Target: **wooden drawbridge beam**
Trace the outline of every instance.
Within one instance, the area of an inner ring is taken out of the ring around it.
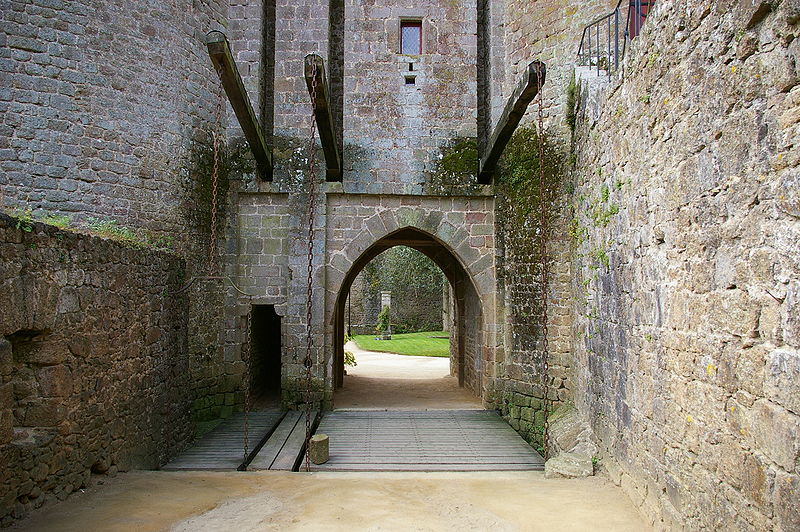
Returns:
[[[501,116],[492,133],[485,152],[481,157],[479,165],[478,182],[482,184],[490,184],[498,162],[502,154],[523,116],[528,106],[539,92],[539,87],[544,84],[546,72],[545,64],[539,61],[533,61],[528,66],[516,88],[508,100]]]
[[[272,153],[265,140],[262,129],[253,109],[232,55],[226,36],[221,31],[210,31],[207,36],[207,46],[209,55],[220,78],[224,89],[256,161],[257,170],[260,178],[271,182],[273,170]]]
[[[310,54],[305,57],[304,70],[305,79],[310,96],[314,99],[313,104],[316,121],[326,163],[326,181],[342,181],[342,162],[339,151],[339,145],[335,131],[331,109],[330,89],[328,83],[323,58],[315,54]]]

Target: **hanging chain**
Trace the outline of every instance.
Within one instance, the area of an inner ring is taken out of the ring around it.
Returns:
[[[309,139],[309,183],[308,220],[307,287],[306,316],[306,331],[307,335],[306,352],[303,362],[305,369],[305,401],[306,405],[305,420],[305,427],[306,431],[304,465],[305,471],[310,472],[309,445],[311,434],[312,384],[312,374],[313,360],[312,355],[313,347],[312,324],[313,292],[313,245],[314,219],[316,199],[316,170],[315,166],[316,152],[316,124],[317,66],[316,60],[312,60],[312,83],[311,92],[312,112]]]
[[[549,365],[548,342],[548,307],[547,303],[548,285],[548,267],[546,242],[547,236],[547,215],[549,207],[548,198],[545,182],[544,151],[543,105],[542,86],[542,76],[541,67],[538,73],[538,121],[539,133],[538,137],[539,159],[539,201],[540,205],[539,212],[540,217],[539,238],[540,282],[540,293],[542,313],[541,317],[542,353],[542,378],[543,396],[542,405],[544,413],[543,441],[544,457],[546,461],[549,457],[549,447],[548,443],[549,431],[548,413],[549,409]]]
[[[251,328],[252,314],[252,296],[248,298],[248,308],[246,318],[246,335],[242,347],[242,356],[244,363],[244,373],[243,377],[244,389],[244,432],[243,455],[243,464],[246,465],[249,453],[249,414],[251,406],[251,368],[252,346]]]
[[[220,154],[220,146],[222,133],[223,87],[220,83],[212,132],[213,158],[211,177],[211,205],[208,273],[209,277],[215,276],[219,268],[218,263],[219,256],[217,248],[218,189]],[[248,311],[246,317],[246,333],[241,345],[241,357],[244,364],[243,382],[244,402],[243,452],[243,464],[246,464],[249,453],[249,426],[251,371],[250,367],[251,359],[251,328],[252,296],[248,296]],[[221,70],[215,66],[216,74],[221,79]],[[234,285],[237,291],[241,291]]]
[[[217,268],[218,253],[217,252],[217,233],[218,189],[221,126],[223,106],[223,90],[221,82],[215,112],[214,123],[212,131],[213,155],[213,162],[211,176],[211,202],[210,233],[208,271],[209,276],[213,275]],[[219,69],[215,67],[219,78],[221,79],[221,73]]]

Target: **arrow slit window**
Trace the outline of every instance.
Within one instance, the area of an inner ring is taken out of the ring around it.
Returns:
[[[422,20],[400,20],[400,53],[408,55],[420,55],[422,52]]]

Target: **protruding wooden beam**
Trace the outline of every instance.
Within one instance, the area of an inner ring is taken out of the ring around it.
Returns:
[[[207,46],[209,55],[220,77],[223,87],[254,156],[259,176],[266,181],[271,181],[273,167],[271,151],[266,142],[259,122],[254,112],[243,83],[231,53],[229,44],[225,35],[219,31],[210,31],[207,36]]]
[[[310,94],[313,99],[313,103],[317,126],[325,158],[327,172],[326,181],[342,181],[342,164],[337,137],[335,132],[330,104],[330,93],[323,58],[315,54],[310,54],[305,57],[304,71],[306,83]]]
[[[481,157],[478,176],[478,182],[482,184],[490,183],[498,162],[502,154],[523,116],[529,104],[535,98],[539,91],[539,87],[544,84],[546,71],[545,64],[539,61],[533,61],[528,66],[517,87],[508,100],[503,112],[488,142],[486,151]]]

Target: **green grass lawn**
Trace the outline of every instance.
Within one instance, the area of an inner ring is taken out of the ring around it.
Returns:
[[[393,334],[391,340],[376,340],[374,335],[356,335],[353,339],[360,348],[365,350],[419,356],[448,357],[450,353],[449,338],[430,338],[434,336],[448,336],[449,333],[441,331],[400,334]]]

